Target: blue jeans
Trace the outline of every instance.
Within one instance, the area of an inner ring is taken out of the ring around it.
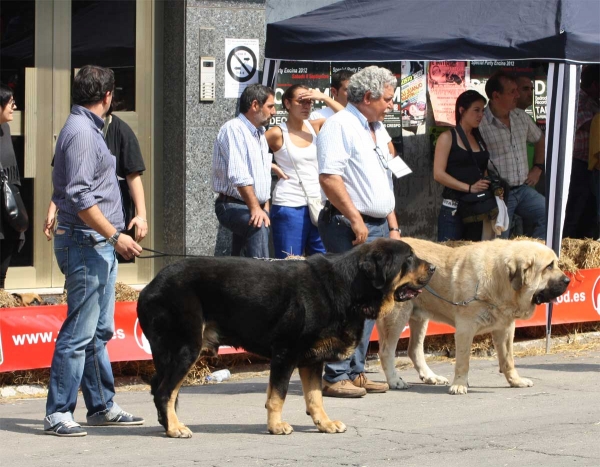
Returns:
[[[77,227],[60,223],[55,234],[54,245],[55,255],[61,271],[65,276],[65,287],[67,291],[67,316],[59,332],[52,361],[44,424],[45,430],[63,421],[72,420],[77,401],[78,389],[81,385],[88,418],[117,414],[121,408],[112,400],[115,394],[114,380],[106,345],[113,336],[114,328],[115,286],[118,265],[114,248],[101,235],[86,227]]]
[[[461,218],[456,212],[456,208],[452,208],[447,206],[442,205],[438,217],[438,241],[441,242],[452,240],[463,240],[480,241],[482,236],[483,222],[478,222],[464,224]]]
[[[576,238],[583,238],[595,236],[596,231],[595,226],[597,220],[589,217],[592,213],[592,207],[597,208],[597,187],[594,186],[594,173],[598,174],[598,170],[588,171],[588,162],[577,159],[573,159],[568,198],[563,229],[563,237]],[[593,209],[595,214],[598,209]],[[593,206],[595,200],[596,206]]]
[[[308,206],[292,207],[273,205],[270,214],[275,258],[283,259],[290,255],[304,255],[309,256],[316,253],[325,253],[325,249],[319,235],[318,228],[311,223]]]
[[[365,363],[370,338],[376,320],[366,319],[361,341],[350,358],[339,362],[325,364],[323,379],[330,383],[334,383],[344,380],[353,380],[364,372]],[[348,219],[341,215],[333,215],[330,222],[327,221],[328,214],[324,209],[319,216],[319,231],[327,252],[338,253],[346,252],[353,248],[352,242],[355,238]],[[370,243],[377,238],[389,238],[388,220],[384,218],[373,222],[365,222],[369,232],[366,242]]]
[[[248,208],[245,204],[241,204],[223,201],[218,199],[215,203],[215,213],[220,224],[232,232],[232,249],[231,256],[242,256],[254,258],[269,258],[269,228],[262,225],[259,229],[249,225],[250,217],[250,212]]]
[[[545,240],[547,227],[546,206],[545,198],[540,194],[534,188],[527,185],[519,185],[521,186],[511,188],[506,204],[510,223],[512,225],[514,213],[521,217],[524,221],[528,221],[533,227],[532,237]],[[510,228],[502,233],[501,238],[509,238],[510,234]]]

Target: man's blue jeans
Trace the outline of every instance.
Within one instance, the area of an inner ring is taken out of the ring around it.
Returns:
[[[114,322],[115,285],[118,265],[114,248],[99,234],[89,228],[58,224],[54,241],[55,255],[61,271],[65,276],[65,287],[67,291],[67,315],[56,340],[51,370],[46,408],[45,430],[63,421],[72,420],[77,401],[78,390],[81,385],[88,418],[116,414],[121,410],[113,400],[115,394],[114,380],[106,345],[113,336]]]
[[[513,218],[515,213],[525,220],[528,220],[533,226],[532,238],[546,239],[547,222],[545,197],[540,194],[534,188],[527,185],[520,186],[511,188],[510,193],[506,201],[510,224],[512,224]],[[501,238],[509,238],[510,233],[510,229],[502,233]]]
[[[325,364],[323,379],[330,383],[334,383],[344,380],[353,380],[364,372],[366,357],[371,334],[376,320],[365,320],[363,335],[359,344],[350,358],[339,362]],[[346,252],[353,248],[352,242],[355,238],[348,219],[341,215],[333,215],[328,223],[328,213],[324,209],[319,216],[319,231],[327,252],[336,253]],[[389,230],[387,219],[384,218],[373,222],[365,222],[369,232],[366,242],[370,243],[377,238],[389,238]]]
[[[249,225],[250,217],[250,212],[248,208],[245,204],[241,204],[229,202],[217,199],[215,203],[215,213],[220,224],[232,232],[232,249],[231,256],[242,256],[254,258],[269,258],[269,228],[262,225],[259,229]]]

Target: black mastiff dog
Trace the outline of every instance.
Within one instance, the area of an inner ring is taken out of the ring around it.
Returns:
[[[169,437],[191,438],[192,432],[179,421],[175,411],[180,386],[201,352],[217,353],[219,345],[242,347],[247,351],[270,359],[270,375],[267,393],[268,431],[273,434],[290,434],[294,429],[280,418],[292,371],[298,366],[306,404],[306,410],[319,430],[326,433],[344,432],[346,428],[342,421],[331,421],[323,409],[321,383],[324,362],[341,360],[350,356],[361,338],[365,319],[376,319],[392,310],[395,302],[412,299],[427,284],[436,268],[418,258],[407,244],[396,240],[380,239],[339,255],[316,255],[301,261],[270,261],[232,257],[208,257],[188,259],[166,267],[140,294],[137,311],[141,327],[151,346],[156,372],[152,379],[151,388],[159,420]]]

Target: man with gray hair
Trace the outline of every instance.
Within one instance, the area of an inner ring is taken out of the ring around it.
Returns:
[[[371,65],[352,75],[348,85],[348,103],[345,109],[330,117],[324,124],[317,140],[320,185],[328,200],[319,218],[319,231],[327,252],[340,253],[350,250],[354,246],[382,237],[400,239],[400,231],[394,210],[395,206],[392,177],[388,164],[395,155],[391,139],[382,123],[386,113],[391,110],[397,79],[389,70]],[[367,349],[375,320],[366,320],[363,336],[353,355],[344,361],[326,365],[323,380],[323,395],[333,397],[362,397],[368,392],[379,393],[387,391],[388,384],[369,381],[364,372]]]

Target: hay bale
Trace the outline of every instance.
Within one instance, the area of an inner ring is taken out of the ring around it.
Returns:
[[[137,301],[139,297],[139,292],[127,285],[119,282],[117,282],[115,286],[115,302],[124,302]]]
[[[600,268],[600,242],[592,239],[585,239],[582,246],[580,251],[581,265],[582,269],[589,269]]]
[[[0,289],[0,308],[12,308],[20,306],[19,301],[11,294],[7,292],[3,289]]]

